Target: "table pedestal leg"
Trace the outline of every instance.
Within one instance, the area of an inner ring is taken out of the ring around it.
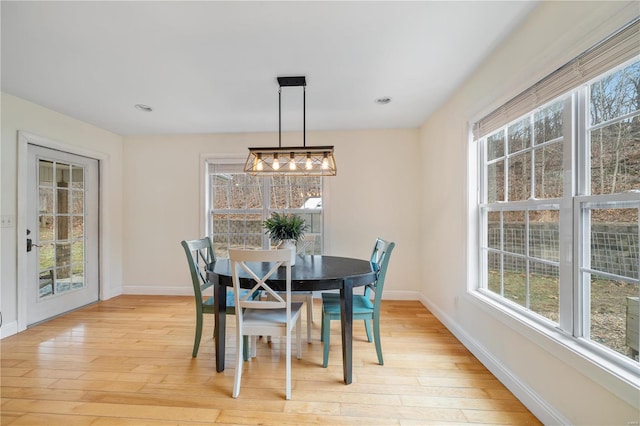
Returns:
[[[341,322],[343,357],[343,374],[345,384],[350,384],[352,381],[352,341],[353,309],[353,289],[352,284],[349,279],[345,279],[343,286],[340,292],[341,314]]]
[[[216,371],[220,372],[224,371],[225,361],[225,350],[226,328],[226,287],[219,284],[217,275],[214,280],[215,317],[214,335],[215,343],[216,367]]]

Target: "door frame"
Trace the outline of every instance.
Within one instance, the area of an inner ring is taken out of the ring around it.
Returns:
[[[27,327],[27,260],[26,241],[27,219],[27,190],[28,168],[28,144],[36,145],[98,160],[98,236],[99,300],[109,299],[111,292],[108,277],[108,262],[104,255],[107,244],[106,236],[104,232],[106,205],[106,189],[107,175],[110,164],[108,155],[92,150],[64,143],[24,131],[18,131],[17,180],[17,201],[16,236],[17,242],[16,246],[17,252],[17,332],[24,331]]]

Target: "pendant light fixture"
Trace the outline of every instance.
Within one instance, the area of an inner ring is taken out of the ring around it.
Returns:
[[[278,92],[279,100],[279,130],[278,147],[271,147],[249,148],[249,154],[245,166],[245,172],[254,175],[272,175],[276,174],[310,176],[334,176],[337,172],[334,156],[334,146],[316,146],[310,147],[306,146],[306,76],[296,76],[294,77],[277,77],[279,88]],[[303,145],[296,147],[281,147],[282,133],[281,92],[283,87],[303,87]]]

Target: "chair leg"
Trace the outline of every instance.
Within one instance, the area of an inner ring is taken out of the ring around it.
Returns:
[[[291,331],[289,328],[286,333],[286,383],[285,396],[286,400],[291,400]]]
[[[297,359],[301,359],[302,357],[302,349],[301,338],[302,334],[301,327],[301,316],[298,316],[298,318],[296,326],[296,334],[297,354]]]
[[[307,298],[306,302],[307,320],[307,343],[311,343],[312,338],[311,337],[311,332],[313,320],[313,297],[311,293]]]
[[[368,342],[372,342],[371,326],[370,321],[371,320],[365,319],[364,322]]]
[[[201,314],[197,314],[196,321],[196,328],[194,344],[192,355],[192,357],[197,357],[199,346],[201,339],[203,324],[203,315]]]
[[[323,352],[323,367],[327,369],[328,363],[329,354],[330,338],[330,321],[329,316],[323,313],[322,324],[322,330]]]
[[[378,317],[377,315],[373,317],[374,326],[373,324],[374,331],[375,341],[376,350],[378,359],[380,365],[384,365],[382,351],[381,346],[380,333],[380,329],[379,316]]]
[[[257,336],[253,335],[252,337],[251,335],[251,357],[254,358],[257,356]],[[247,338],[247,336],[244,337]]]
[[[244,361],[248,361],[249,359],[249,351],[250,347],[248,337],[249,336],[243,336],[243,357]],[[251,347],[255,347],[255,343],[251,346]]]
[[[236,398],[239,396],[240,386],[243,364],[243,356],[244,348],[245,336],[241,336],[238,332],[236,340],[236,367],[234,383],[232,397]]]
[[[325,316],[323,311],[322,313],[321,320],[321,327],[320,340],[323,341],[324,339],[324,320]]]

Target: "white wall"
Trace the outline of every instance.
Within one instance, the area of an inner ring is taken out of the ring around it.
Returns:
[[[502,313],[485,305],[467,293],[467,286],[473,287],[478,278],[474,270],[467,267],[467,244],[475,220],[467,218],[468,176],[474,177],[473,165],[468,169],[469,124],[486,114],[633,19],[640,11],[637,2],[543,2],[528,19],[470,78],[447,103],[431,116],[421,129],[421,156],[423,163],[422,230],[423,234],[422,301],[546,424],[636,425],[639,419],[640,393],[637,388],[596,367],[581,357],[579,352],[558,344]]]
[[[367,258],[376,235],[397,242],[387,278],[386,296],[408,298],[420,291],[422,300],[545,423],[602,424],[626,424],[638,420],[638,407],[629,402],[633,388],[621,385],[607,373],[593,368],[581,356],[479,303],[466,293],[468,282],[478,278],[467,267],[467,161],[468,123],[488,112],[589,47],[639,13],[636,2],[543,2],[524,24],[420,130],[402,130],[337,132],[308,132],[309,145],[335,145],[339,174],[326,180],[329,202],[326,214],[326,253]],[[113,295],[121,291],[152,294],[192,294],[179,240],[202,236],[200,217],[200,178],[202,154],[245,154],[248,146],[274,145],[275,134],[188,135],[131,137],[124,138],[6,94],[2,94],[2,143],[0,153],[1,215],[16,215],[17,130],[25,130],[72,146],[99,152],[109,160],[103,198],[107,209],[103,223],[103,268]],[[0,305],[4,321],[2,335],[16,320],[16,260],[17,232],[15,227],[1,229]],[[358,148],[367,148],[366,160],[359,160]]]
[[[256,134],[177,135],[125,137],[124,142],[124,241],[124,292],[142,294],[193,294],[180,240],[197,238],[204,235],[200,217],[202,171],[201,166],[205,155],[236,155],[246,159],[248,146],[277,146],[277,133]],[[307,132],[307,145],[334,145],[338,176],[324,178],[328,196],[325,211],[326,253],[368,259],[377,236],[397,243],[389,267],[385,288],[385,298],[417,299],[419,286],[418,264],[421,243],[418,231],[420,203],[416,197],[420,185],[415,173],[419,166],[417,129],[409,130],[354,131],[346,132]],[[301,145],[301,139],[289,140],[290,135],[284,134],[282,146]]]
[[[103,299],[121,293],[122,270],[122,137],[5,93],[1,93],[1,178],[2,186],[1,197],[2,215],[14,218],[14,227],[1,229],[0,242],[2,246],[0,296],[0,305],[3,319],[2,336],[15,333],[17,329],[18,308],[17,291],[19,285],[17,265],[18,229],[15,225],[26,219],[18,217],[17,201],[18,131],[26,131],[50,140],[62,147],[67,147],[69,151],[88,155],[95,154],[101,158],[101,192],[100,201],[102,205],[101,230],[101,292]],[[27,238],[22,229],[19,238]]]

